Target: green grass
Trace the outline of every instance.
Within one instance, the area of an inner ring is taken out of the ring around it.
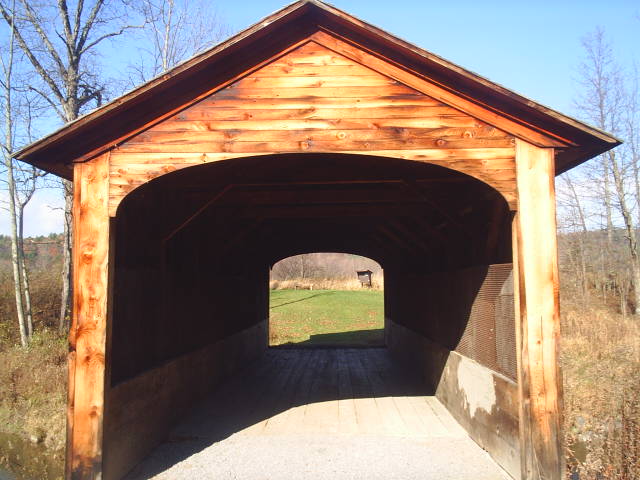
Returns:
[[[270,345],[281,345],[286,344],[318,346],[327,345],[373,346],[384,344],[384,305],[383,292],[371,290],[353,291],[325,290],[272,290],[270,298]]]

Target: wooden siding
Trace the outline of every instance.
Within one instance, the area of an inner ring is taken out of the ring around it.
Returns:
[[[113,217],[121,200],[138,186],[166,173],[189,166],[232,158],[279,153],[356,153],[421,161],[445,166],[478,178],[499,190],[511,206],[515,207],[515,150],[513,136],[413,88],[388,75],[384,75],[319,43],[326,35],[318,35],[315,40],[306,42],[226,87],[127,140],[112,151],[110,171],[110,213]],[[334,48],[341,42],[333,39]]]

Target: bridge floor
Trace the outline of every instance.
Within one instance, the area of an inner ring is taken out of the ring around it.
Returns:
[[[189,414],[164,443],[127,476],[127,480],[230,479],[254,480],[329,479],[503,480],[510,478],[468,436],[416,375],[391,359],[386,349],[270,349],[262,358],[228,381]]]

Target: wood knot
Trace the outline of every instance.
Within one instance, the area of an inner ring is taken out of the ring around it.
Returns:
[[[437,139],[435,143],[436,143],[437,146],[441,147],[445,146],[447,142],[445,140],[441,139]]]
[[[463,138],[473,138],[474,136],[473,132],[467,130],[463,132]]]
[[[300,148],[303,150],[308,150],[310,147],[310,142],[306,141],[302,141],[301,143],[300,141]]]
[[[339,140],[344,140],[346,137],[346,133],[344,132],[338,132],[337,135],[336,135]]]

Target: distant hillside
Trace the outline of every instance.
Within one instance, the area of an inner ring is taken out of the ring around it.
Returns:
[[[57,234],[53,233],[46,236],[29,237],[24,239],[25,251],[25,255],[27,259],[27,265],[31,268],[36,270],[46,268],[61,261],[62,249],[62,234]],[[4,235],[0,235],[0,269],[3,270],[11,266],[11,240],[9,236]]]
[[[284,259],[274,265],[271,274],[271,280],[308,279],[333,279],[356,278],[356,270],[370,270],[376,274],[382,271],[382,267],[376,262],[369,258],[351,254],[327,252],[319,252],[293,256]]]

